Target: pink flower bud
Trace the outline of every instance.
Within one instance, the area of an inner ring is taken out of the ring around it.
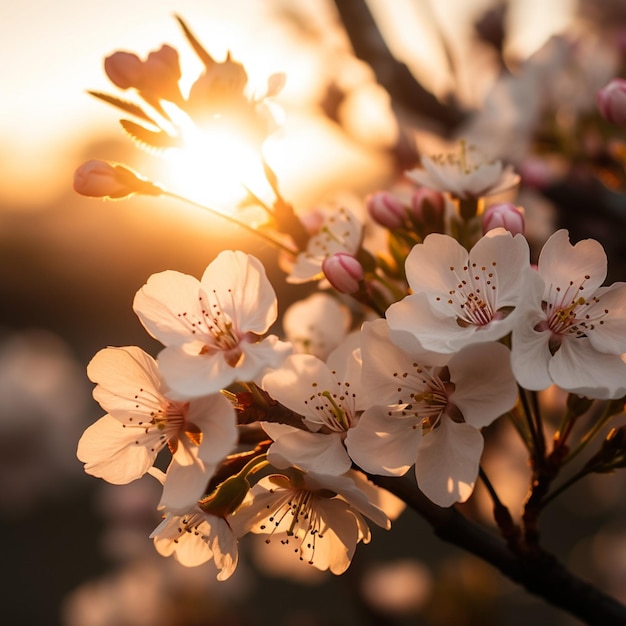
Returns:
[[[342,293],[351,294],[357,292],[364,277],[364,271],[362,266],[358,260],[350,254],[340,252],[326,258],[323,262],[322,269],[326,278],[336,290]]]
[[[124,198],[134,193],[140,193],[150,195],[159,195],[163,192],[159,187],[148,181],[139,177],[131,170],[123,165],[97,160],[90,160],[83,164],[74,172],[73,189],[79,194],[91,197],[108,197],[114,199]]]
[[[366,199],[366,206],[371,217],[379,224],[389,229],[400,228],[405,224],[407,217],[407,208],[401,200],[387,191],[380,191],[369,195]]]
[[[620,125],[626,125],[626,80],[619,78],[615,78],[596,94],[596,102],[599,110],[604,118],[613,124]]]
[[[142,62],[136,54],[125,52],[116,52],[104,59],[104,69],[109,79],[118,87],[122,89],[127,89],[131,87],[137,87],[140,82],[142,73]]]
[[[420,187],[413,192],[411,199],[411,211],[410,213],[412,220],[419,229],[421,235],[425,238],[428,234],[435,233],[443,233],[445,229],[444,219],[445,215],[445,198],[443,194],[438,191],[425,187]]]
[[[509,203],[502,203],[493,205],[487,208],[482,216],[483,235],[490,230],[500,227],[504,228],[514,235],[519,234],[524,234],[525,226],[524,209]]]

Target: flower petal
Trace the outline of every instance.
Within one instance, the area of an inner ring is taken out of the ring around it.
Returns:
[[[465,502],[473,491],[484,443],[480,432],[468,424],[459,423],[443,418],[438,427],[423,437],[417,452],[415,470],[418,486],[429,499],[439,506],[447,507],[457,502]]]

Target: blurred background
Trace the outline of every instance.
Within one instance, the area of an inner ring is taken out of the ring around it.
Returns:
[[[158,485],[147,478],[122,488],[86,476],[74,454],[81,432],[101,415],[84,370],[91,357],[106,345],[138,345],[155,355],[159,346],[144,333],[131,308],[134,295],[151,273],[171,268],[198,276],[222,248],[241,248],[265,261],[282,306],[311,292],[307,287],[287,289],[273,249],[222,219],[170,200],[135,197],[115,202],[80,197],[72,191],[73,170],[87,159],[109,159],[127,164],[147,176],[185,186],[161,159],[136,147],[121,131],[116,110],[88,95],[87,90],[116,93],[103,72],[103,58],[120,49],[142,56],[168,42],[180,52],[183,90],[197,77],[201,67],[172,14],[181,15],[215,59],[223,60],[229,50],[261,89],[272,72],[285,71],[288,81],[277,99],[283,125],[266,147],[285,196],[303,211],[331,199],[359,204],[368,192],[401,184],[402,171],[461,136],[473,141],[493,156],[514,164],[523,177],[518,202],[527,209],[530,239],[536,249],[557,227],[569,227],[573,240],[590,236],[602,241],[609,257],[610,281],[623,279],[626,268],[624,182],[616,145],[594,109],[595,92],[615,76],[623,76],[626,45],[626,7],[621,0],[509,0],[393,0],[222,0],[109,0],[105,3],[26,1],[0,9],[0,382],[0,581],[3,622],[15,626],[138,626],[422,624],[436,625],[572,625],[576,621],[516,588],[492,568],[434,538],[429,527],[410,511],[403,512],[390,533],[374,531],[372,544],[360,547],[348,573],[338,579],[308,568],[296,568],[253,540],[244,543],[242,564],[228,583],[217,583],[211,564],[190,570],[157,555],[148,536],[157,523]],[[546,545],[575,571],[626,602],[626,485],[621,475],[588,479],[555,502],[542,519]],[[503,499],[517,510],[528,476],[523,451],[506,428],[494,427],[485,462]],[[206,203],[226,210],[233,200],[217,184],[205,182]],[[479,488],[465,511],[488,523],[490,505]],[[559,401],[547,392],[545,403]]]

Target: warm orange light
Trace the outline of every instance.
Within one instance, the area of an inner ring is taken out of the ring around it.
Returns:
[[[247,189],[267,189],[267,184],[264,180],[260,152],[260,148],[238,128],[236,121],[216,116],[214,122],[201,129],[185,114],[178,110],[175,122],[182,131],[184,146],[179,149],[170,149],[165,154],[161,181],[168,190],[211,208],[227,214],[235,214],[237,206],[247,197]]]

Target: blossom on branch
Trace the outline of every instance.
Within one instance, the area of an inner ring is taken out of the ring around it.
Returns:
[[[536,284],[532,294],[531,307],[524,315],[522,322],[513,329],[512,342],[512,365],[517,379],[522,386],[535,390],[543,389],[554,383],[566,390],[578,394],[600,399],[618,398],[626,395],[626,366],[620,356],[626,352],[626,283],[616,283],[607,287],[602,287],[607,271],[606,255],[600,243],[590,239],[581,241],[572,247],[567,230],[559,230],[548,239],[540,254],[537,274],[541,280]]]
[[[519,183],[519,177],[513,170],[511,166],[505,166],[498,160],[488,160],[473,147],[461,142],[460,150],[456,153],[449,153],[422,157],[421,161],[422,167],[408,171],[406,175],[417,184],[442,192],[447,192],[452,196],[463,200],[472,199],[495,194],[508,189]]]
[[[194,397],[217,392],[235,381],[252,381],[267,367],[277,367],[291,350],[291,346],[272,335],[261,339],[277,318],[277,298],[259,259],[239,251],[222,251],[206,269],[200,281],[191,276],[174,271],[167,271],[152,275],[134,299],[134,310],[149,333],[166,346],[158,356],[160,370],[173,391],[181,397]]]
[[[360,373],[361,366],[358,350],[358,335],[351,335],[330,355],[326,363],[311,355],[296,354],[288,357],[282,367],[263,376],[262,386],[270,395],[288,408],[303,416],[303,424],[307,429],[271,422],[262,422],[263,429],[274,441],[268,452],[268,459],[275,467],[284,468],[292,464],[313,472],[338,475],[350,470],[351,462],[343,444],[347,431],[357,422],[357,410],[363,408],[358,404],[361,398]]]
[[[536,284],[537,278],[530,265],[528,243],[522,235],[513,235],[501,227],[490,231],[476,243],[469,253],[453,237],[434,233],[413,248],[406,260],[406,275],[412,294],[389,307],[385,315],[391,328],[412,333],[425,349],[446,353],[454,352],[469,344],[497,340],[508,334],[517,322],[526,303],[532,283]]]
[[[404,475],[414,463],[418,485],[427,497],[440,506],[447,506],[467,500],[473,489],[483,448],[482,428],[513,407],[517,398],[517,386],[511,370],[509,349],[498,343],[469,345],[453,356],[424,351],[411,336],[403,333],[393,336],[384,320],[365,323],[362,332],[361,347],[363,362],[362,386],[369,405],[358,422],[346,435],[346,445],[351,458],[366,472],[383,475]]]
[[[238,535],[248,532],[268,535],[266,542],[277,541],[300,559],[323,571],[328,569],[334,574],[342,574],[350,565],[357,543],[370,541],[371,534],[365,518],[367,517],[382,528],[390,529],[390,521],[386,514],[372,502],[353,477],[353,472],[340,476],[332,476],[309,473],[294,472],[291,477],[279,474],[263,477],[251,490],[250,497],[233,516],[232,521]]]
[[[85,472],[116,484],[125,484],[139,478],[149,471],[160,451],[167,445],[173,454],[168,468],[161,505],[176,506],[196,501],[204,494],[204,490],[218,463],[231,452],[238,439],[234,407],[219,393],[184,402],[172,399],[155,361],[138,347],[107,348],[97,353],[88,366],[88,375],[97,385],[94,391],[94,397],[108,413],[86,429],[78,444],[77,457],[85,463]]]

